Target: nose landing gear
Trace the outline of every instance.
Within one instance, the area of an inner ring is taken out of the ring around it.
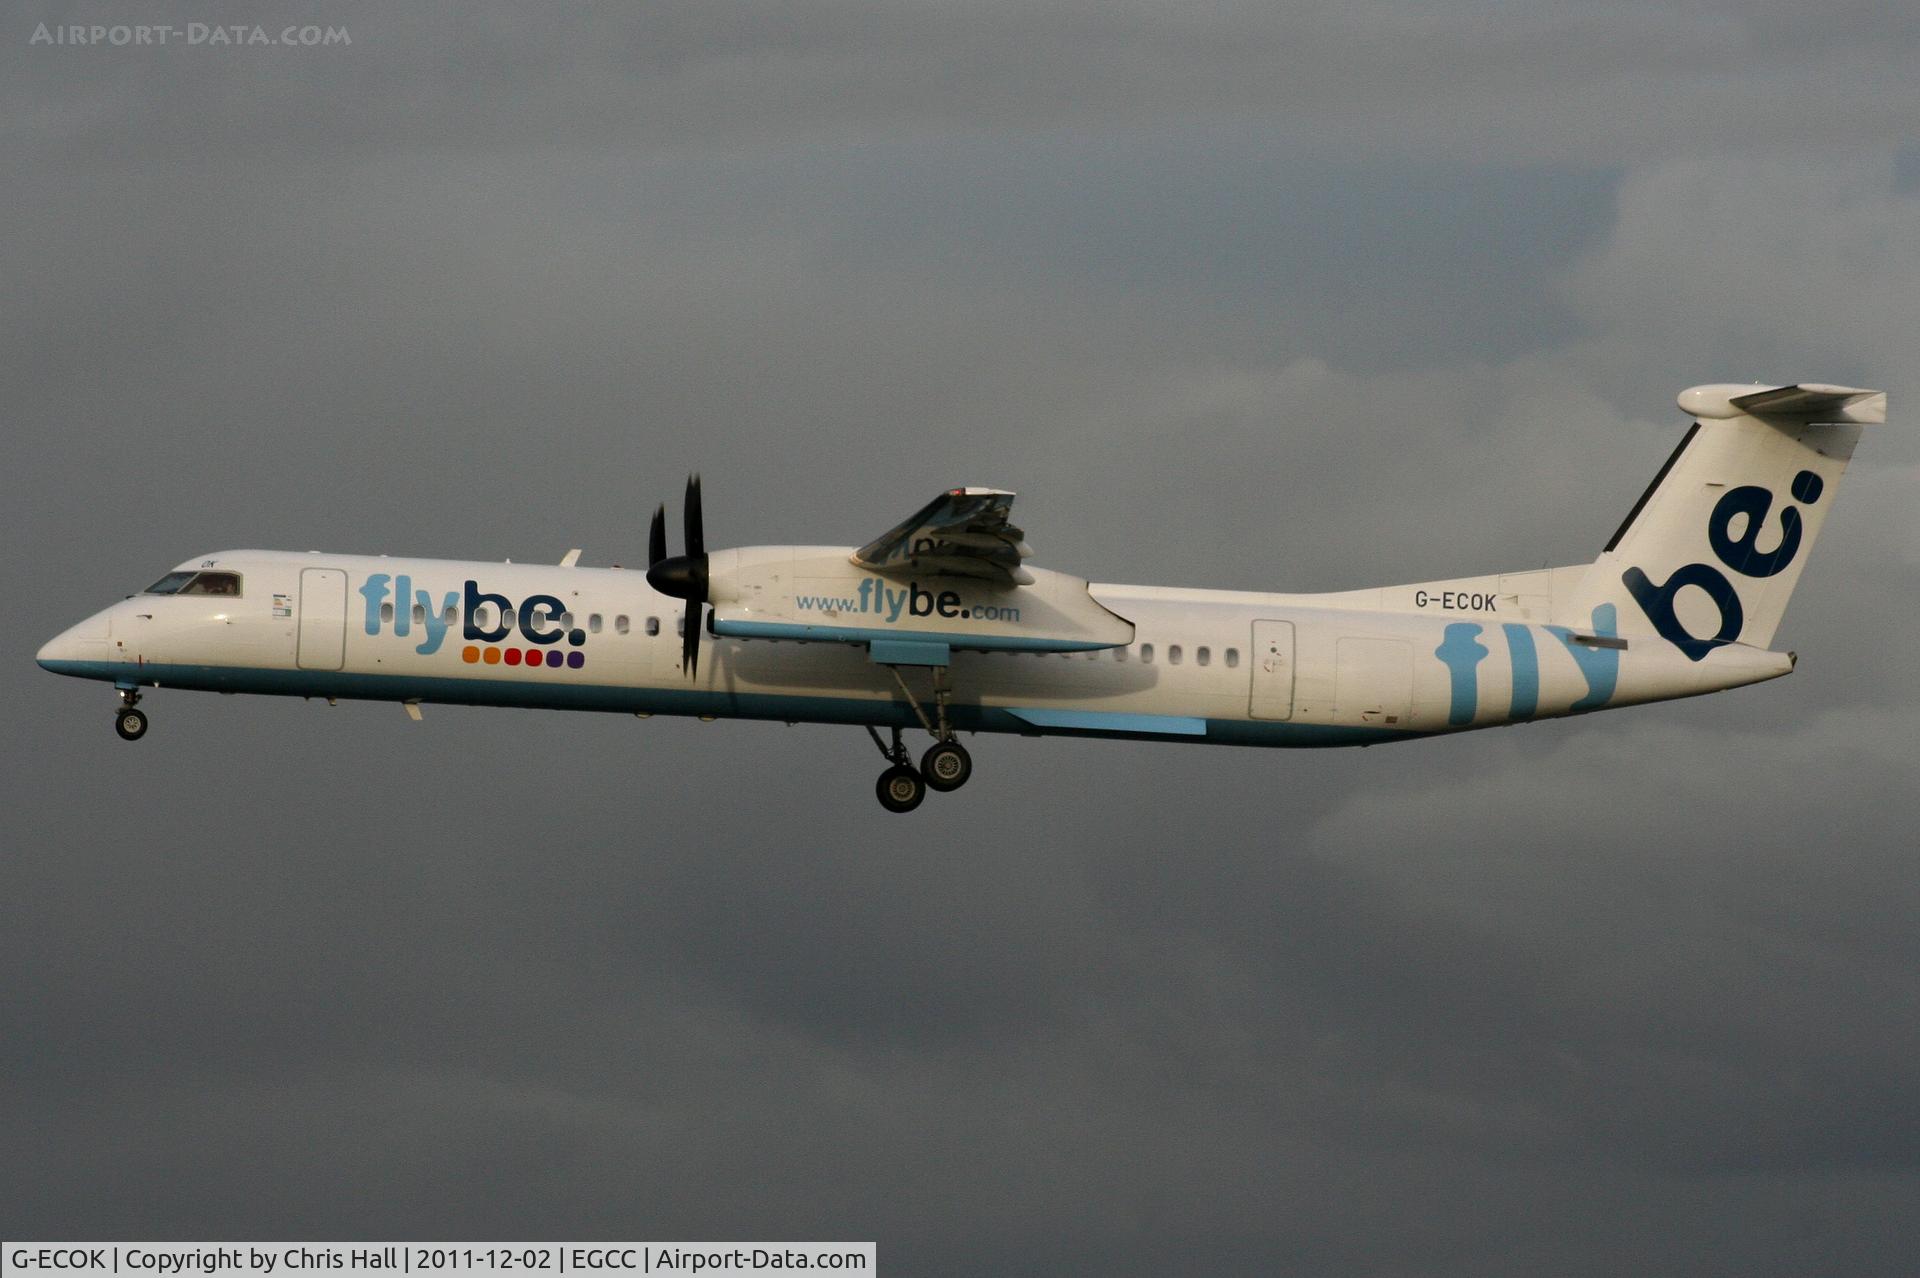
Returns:
[[[140,739],[147,731],[148,717],[136,707],[140,698],[136,690],[120,689],[122,708],[116,713],[115,730],[123,740],[132,741]]]

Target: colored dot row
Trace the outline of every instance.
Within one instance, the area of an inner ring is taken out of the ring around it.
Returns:
[[[585,659],[584,654],[578,650],[564,653],[555,650],[485,647],[470,645],[462,650],[462,660],[467,663],[502,664],[516,666],[558,668],[564,666],[574,669],[583,668]]]

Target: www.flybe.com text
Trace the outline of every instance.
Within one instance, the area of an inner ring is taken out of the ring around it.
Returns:
[[[850,594],[815,593],[794,595],[797,611],[858,615],[890,624],[898,623],[903,617],[1018,622],[1021,616],[1019,607],[969,602],[954,590],[929,591],[910,581],[903,589],[897,589],[873,578],[864,578]]]

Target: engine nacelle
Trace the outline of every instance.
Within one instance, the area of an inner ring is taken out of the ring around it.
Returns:
[[[946,574],[870,571],[852,563],[848,547],[749,547],[710,553],[708,594],[715,633],[732,637],[851,643],[905,640],[939,643],[958,650],[1082,651],[1123,646],[1133,642],[1134,626],[1092,599],[1086,579],[1046,570],[1028,568],[1029,584],[1003,585],[979,578]]]

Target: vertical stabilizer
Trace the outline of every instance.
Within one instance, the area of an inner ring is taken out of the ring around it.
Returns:
[[[1658,634],[1697,662],[1725,643],[1768,647],[1836,494],[1863,425],[1885,421],[1885,394],[1856,388],[1801,383],[1784,386],[1716,385],[1693,387],[1678,397],[1694,425],[1585,576],[1567,613],[1582,620],[1611,604],[1622,634]]]

